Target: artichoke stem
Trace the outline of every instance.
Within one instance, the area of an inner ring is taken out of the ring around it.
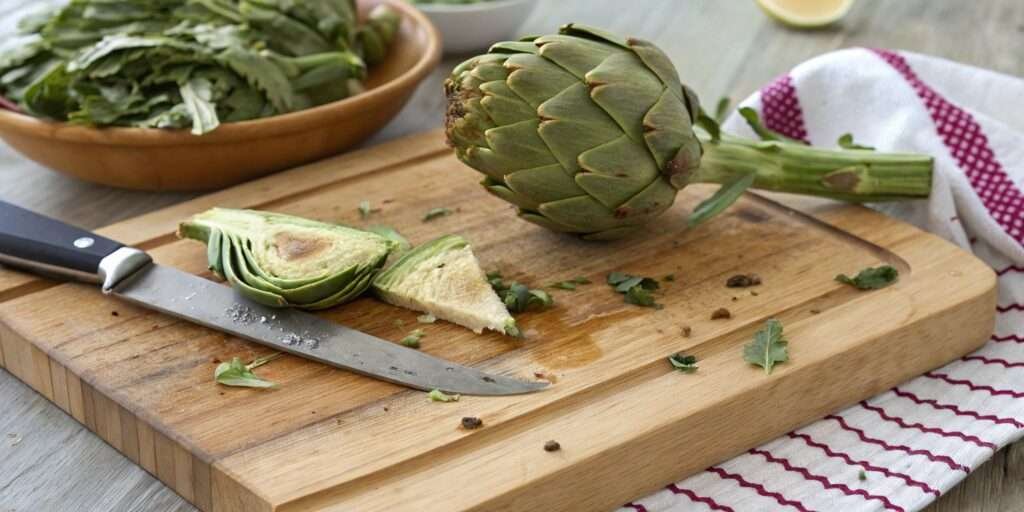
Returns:
[[[869,150],[828,149],[781,141],[757,141],[723,134],[719,140],[713,140],[701,132],[700,136],[704,151],[700,167],[690,182],[731,183],[743,175],[752,173],[756,176],[752,187],[775,191],[819,196],[853,202],[875,202],[928,197],[931,189],[933,159],[927,155],[876,152]]]

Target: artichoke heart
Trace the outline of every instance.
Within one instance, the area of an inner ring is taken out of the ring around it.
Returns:
[[[494,291],[467,241],[458,235],[447,235],[416,247],[374,279],[373,288],[376,294],[385,301],[397,306],[429,313],[436,317],[468,328],[479,334],[488,329],[511,335],[518,333],[514,319]]]
[[[328,308],[354,299],[368,288],[393,247],[395,243],[380,235],[351,228],[277,213],[221,208],[213,208],[179,224],[178,237],[195,239],[207,243],[209,268],[225,279],[244,296],[256,302],[274,307],[294,307],[311,310]]]

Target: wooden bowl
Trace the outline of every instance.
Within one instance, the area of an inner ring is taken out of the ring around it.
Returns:
[[[404,17],[386,60],[370,70],[366,91],[355,96],[309,109],[262,119],[223,124],[211,133],[196,137],[186,130],[168,130],[141,128],[95,128],[42,120],[23,114],[0,109],[0,137],[22,154],[50,168],[85,180],[118,187],[142,190],[184,191],[220,188],[335,154],[364,140],[381,128],[399,112],[421,81],[440,62],[441,42],[437,30],[423,14],[403,0],[360,0],[360,8],[365,11],[380,3],[387,3]]]

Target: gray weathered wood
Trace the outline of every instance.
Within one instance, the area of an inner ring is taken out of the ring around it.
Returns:
[[[724,94],[740,99],[765,82],[803,60],[832,49],[854,46],[898,48],[937,55],[1015,75],[1024,75],[1024,63],[1017,50],[1024,31],[1024,3],[1019,0],[991,0],[984,2],[961,2],[953,0],[913,0],[861,1],[839,27],[809,32],[786,30],[765,18],[751,0],[544,0],[522,29],[526,33],[547,33],[566,21],[582,22],[654,40],[674,58],[684,79],[709,103]],[[191,511],[193,507],[94,436],[61,411],[2,370],[0,373],[0,511]],[[120,191],[76,181],[44,169],[0,145],[0,197],[86,227],[98,227],[186,199],[188,194],[160,194]],[[935,505],[928,512],[976,511],[993,512],[1024,510],[1024,442],[1004,449]],[[400,116],[373,139],[372,143],[439,126],[443,107],[439,84],[458,58],[449,58],[424,84]],[[6,33],[25,5],[39,5],[31,0],[0,0],[0,33]]]

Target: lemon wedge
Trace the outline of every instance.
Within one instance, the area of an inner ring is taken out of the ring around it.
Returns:
[[[813,28],[826,26],[844,17],[853,5],[854,0],[756,0],[757,4],[770,16],[784,24],[795,27],[804,28]]]

